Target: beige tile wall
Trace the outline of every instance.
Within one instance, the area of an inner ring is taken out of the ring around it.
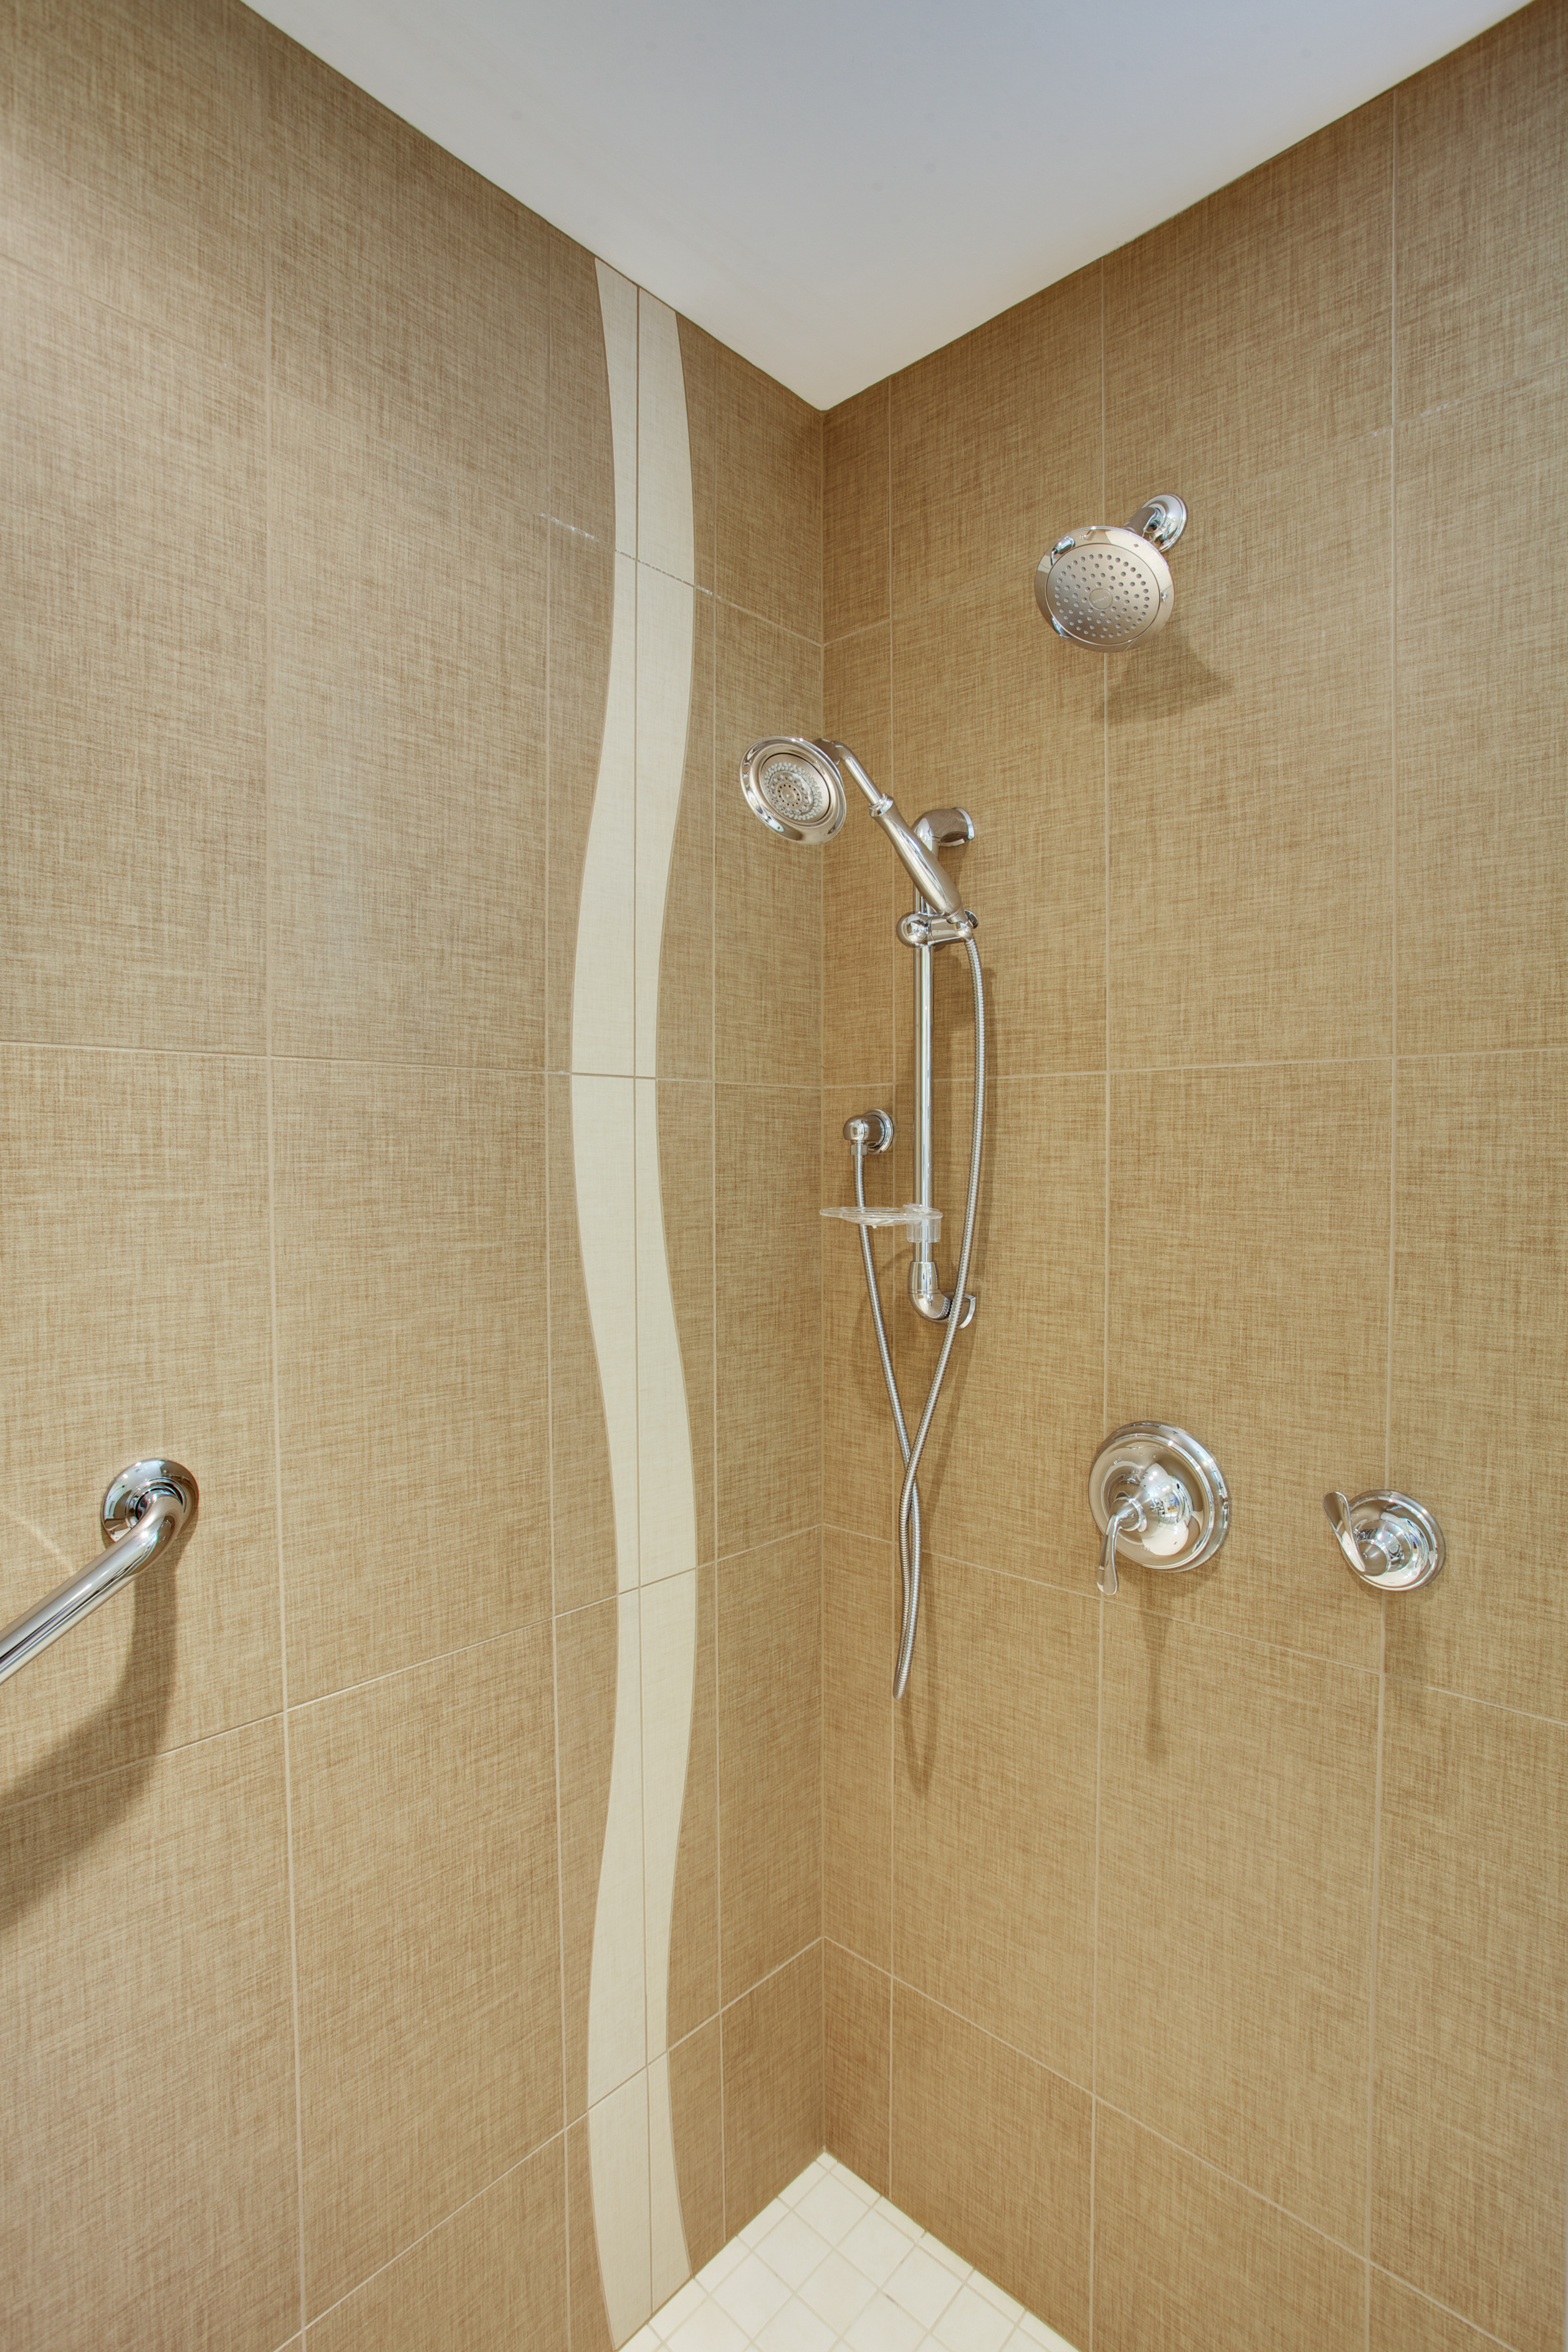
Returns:
[[[956,798],[978,823],[960,871],[982,925],[994,1073],[976,1265],[981,1317],[961,1349],[924,1482],[931,1547],[922,1643],[905,1709],[889,1708],[891,1454],[853,1244],[824,1238],[826,2038],[829,2143],[1088,2352],[1370,2352],[1562,2345],[1568,2087],[1564,1885],[1568,1589],[1556,1547],[1567,1361],[1563,567],[1549,560],[1517,609],[1509,583],[1518,547],[1556,542],[1568,375],[1568,6],[1545,1],[1137,243],[834,411],[826,420],[825,716],[915,813]],[[1231,1475],[1235,1530],[1212,1569],[1097,1600],[1084,1481],[1100,1434],[1144,1415],[1187,1423]],[[889,944],[891,877],[870,842],[835,852],[826,943],[824,1200],[846,1197],[842,1118],[872,1102],[907,1108],[909,973]],[[1058,645],[1034,614],[1032,568],[1061,530],[1169,487],[1190,500],[1172,626],[1149,648],[1110,662]],[[1447,1528],[1451,1565],[1430,1593],[1379,1604],[1342,1572],[1317,1498],[1388,1482],[1424,1497]],[[968,992],[955,958],[938,988],[940,1181],[957,1198],[965,1146]],[[903,1315],[899,1362],[913,1395],[934,1350]]]
[[[157,1447],[197,1470],[203,1518],[174,1574],[147,1579],[7,1688],[0,1720],[0,1999],[9,2101],[0,2150],[8,2346],[192,2347],[605,2351],[586,2132],[588,1989],[616,1716],[616,1568],[608,1451],[576,1223],[568,1070],[577,908],[606,699],[616,506],[604,337],[594,259],[228,0],[24,0],[9,19],[0,98],[5,597],[12,655],[0,898],[7,979],[0,1018],[0,1211],[10,1299],[0,1344],[0,1456],[14,1512],[0,1555],[0,1621],[89,1558],[107,1476]],[[660,965],[658,1157],[697,1498],[697,1662],[669,1961],[670,2095],[688,2251],[700,2263],[822,2144],[819,1307],[820,864],[776,855],[721,780],[763,726],[821,728],[822,419],[683,321],[697,591],[689,729]]]

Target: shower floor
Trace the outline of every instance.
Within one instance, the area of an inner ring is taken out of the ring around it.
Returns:
[[[1074,2347],[826,2153],[809,2167],[635,2336],[624,2352],[1072,2352]]]

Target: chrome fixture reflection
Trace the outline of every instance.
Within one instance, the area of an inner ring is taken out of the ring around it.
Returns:
[[[902,1623],[894,1678],[895,1697],[906,1690],[918,1621],[921,1561],[918,1474],[957,1332],[973,1321],[976,1301],[967,1286],[978,1199],[984,1123],[985,1049],[984,987],[972,914],[936,852],[973,839],[973,822],[962,809],[932,810],[911,828],[844,743],[821,740],[770,737],[752,745],[741,764],[741,782],[749,804],[772,832],[791,842],[824,843],[843,823],[847,780],[858,790],[915,886],[915,904],[896,929],[915,957],[915,1200],[892,1209],[868,1207],[864,1187],[865,1153],[883,1153],[893,1141],[893,1119],[877,1109],[845,1123],[853,1160],[855,1202],[821,1213],[857,1225],[879,1354],[904,1467],[896,1520],[903,1596]],[[931,1199],[931,956],[948,943],[964,946],[969,965],[975,1019],[970,1163],[963,1223],[952,1293],[941,1285],[934,1254],[942,1218]],[[917,1313],[943,1326],[942,1339],[923,1408],[911,1433],[897,1385],[876,1279],[868,1231],[902,1225],[914,1248],[908,1286]]]
[[[1352,1499],[1336,1489],[1322,1496],[1323,1507],[1348,1569],[1360,1584],[1375,1592],[1412,1591],[1434,1580],[1445,1566],[1446,1544],[1442,1530],[1431,1514],[1411,1497],[1392,1490],[1369,1491]]]
[[[1126,649],[1163,629],[1173,608],[1173,586],[1164,551],[1175,544],[1185,527],[1188,510],[1181,499],[1166,492],[1145,502],[1123,527],[1090,524],[1074,528],[1040,560],[1035,581],[1037,603],[1058,634],[1071,642],[1104,651]]]
[[[1185,1572],[1214,1556],[1225,1540],[1229,1524],[1229,1492],[1218,1464],[1205,1447],[1182,1429],[1152,1422],[1140,1422],[1119,1428],[1101,1444],[1089,1475],[1089,1493],[1091,1510],[1103,1538],[1097,1573],[1098,1589],[1109,1599],[1118,1592],[1117,1556],[1163,1572]]]
[[[110,1482],[101,1507],[100,1526],[109,1548],[82,1571],[0,1632],[0,1682],[18,1671],[161,1554],[173,1554],[195,1523],[198,1501],[197,1481],[182,1465],[162,1458],[148,1458],[130,1465]]]

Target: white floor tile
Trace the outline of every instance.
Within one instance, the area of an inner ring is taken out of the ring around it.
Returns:
[[[702,2305],[666,2338],[671,2352],[746,2352],[747,2336],[739,2326],[713,2302],[705,2298]]]
[[[928,2329],[931,2328],[958,2292],[961,2281],[951,2269],[935,2258],[927,2243],[911,2248],[887,2284],[887,2294]]]
[[[1008,2315],[983,2297],[971,2284],[964,2284],[933,2327],[934,2339],[949,2352],[1001,2352],[1015,2326]]]
[[[833,2329],[793,2295],[784,2308],[763,2329],[755,2340],[760,2352],[831,2352],[839,2340]]]
[[[667,2340],[676,2328],[706,2301],[706,2291],[700,2281],[693,2279],[687,2282],[654,2315],[653,2323],[658,2334]]]
[[[839,2251],[869,2278],[874,2285],[883,2286],[911,2249],[909,2236],[894,2225],[878,2207],[868,2210],[840,2242]]]
[[[868,2210],[862,2200],[852,2193],[843,2181],[829,2175],[817,2181],[798,2202],[795,2210],[832,2244],[837,2245],[853,2226],[862,2219]]]
[[[825,2156],[804,2171],[623,2347],[623,2352],[1074,2352],[1073,2347],[835,2159]]]
[[[846,2332],[843,2341],[854,2352],[914,2352],[927,2338],[920,2323],[884,2294],[879,2293]]]
[[[763,2259],[793,2289],[798,2289],[821,2263],[831,2250],[826,2242],[796,2212],[786,2212],[757,2248]]]
[[[839,2334],[844,2334],[871,2298],[874,2289],[863,2274],[837,2252],[831,2252],[799,2291],[801,2300]]]
[[[713,2300],[739,2324],[751,2338],[791,2300],[791,2290],[767,2264],[759,2253],[752,2252],[713,2292]]]

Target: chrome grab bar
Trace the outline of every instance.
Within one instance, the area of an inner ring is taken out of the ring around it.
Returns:
[[[82,1571],[0,1632],[0,1683],[9,1677],[100,1604],[157,1556],[175,1550],[195,1520],[199,1491],[193,1475],[180,1465],[159,1457],[132,1463],[114,1478],[106,1493],[100,1517],[108,1548]]]

